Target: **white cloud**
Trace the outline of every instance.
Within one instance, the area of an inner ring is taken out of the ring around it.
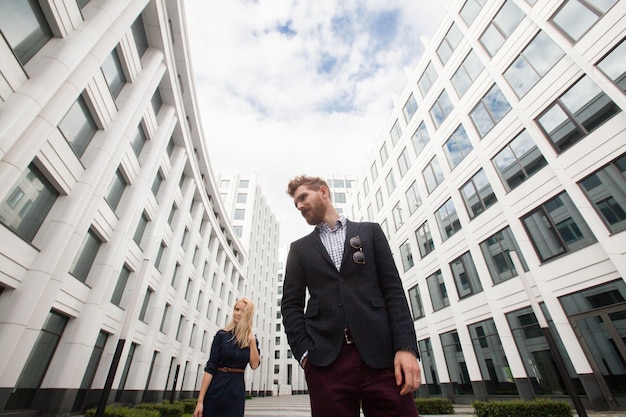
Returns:
[[[281,244],[285,244],[307,233],[311,229],[299,215],[285,191],[288,180],[302,173],[321,176],[332,173],[357,174],[361,168],[392,109],[392,95],[401,92],[407,81],[404,68],[416,66],[423,48],[419,37],[431,35],[442,17],[444,7],[437,1],[414,0],[319,0],[314,2],[286,0],[235,0],[221,1],[187,0],[185,4],[194,75],[205,137],[209,144],[211,163],[216,173],[257,173],[264,193],[281,223]]]

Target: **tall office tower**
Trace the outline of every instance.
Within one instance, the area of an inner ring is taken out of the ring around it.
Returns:
[[[246,377],[246,390],[253,395],[271,395],[274,376],[272,372],[274,362],[273,358],[276,314],[279,309],[276,303],[276,291],[278,274],[280,225],[263,194],[256,175],[225,175],[219,174],[218,179],[220,196],[230,219],[232,219],[234,231],[242,242],[246,252],[244,268],[246,278],[239,293],[253,301],[256,305],[255,328],[261,351],[261,366]]]
[[[503,398],[576,398],[576,393],[587,408],[599,410],[626,406],[626,114],[626,2],[615,0],[457,0],[446,2],[447,15],[425,47],[425,54],[411,74],[359,179],[357,206],[359,218],[380,221],[387,234],[409,296],[419,343],[424,382],[419,395],[449,397],[455,402]],[[562,355],[568,373],[559,374],[557,352]],[[552,334],[559,349],[548,345]]]
[[[332,174],[325,177],[325,178],[330,188],[332,201],[338,212],[350,219],[354,219],[354,214],[351,209],[354,205],[352,200],[353,196],[353,191],[355,191],[357,182],[357,175],[346,175]]]
[[[235,300],[246,292],[245,252],[220,201],[198,115],[181,2],[172,0],[62,0],[54,1],[4,1],[0,6],[0,246],[0,411],[30,410],[45,415],[69,415],[97,405],[100,399],[130,404],[190,397],[197,392],[214,333],[230,319]]]

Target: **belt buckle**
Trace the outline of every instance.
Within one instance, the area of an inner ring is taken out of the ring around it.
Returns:
[[[226,373],[230,372],[230,368],[228,367],[224,367],[222,368],[224,373],[225,371]]]
[[[352,336],[347,328],[345,328],[344,331],[344,337],[346,344],[348,344],[349,345],[354,343],[354,341],[352,338]]]

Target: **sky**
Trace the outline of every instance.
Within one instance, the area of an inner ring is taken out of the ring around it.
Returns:
[[[407,71],[412,71],[418,63],[424,49],[422,38],[430,36],[440,23],[444,10],[440,0],[186,0],[185,7],[192,63],[200,116],[214,174],[256,174],[263,193],[280,224],[282,246],[309,233],[312,229],[300,215],[285,190],[290,179],[302,174],[324,177],[331,174],[359,174],[393,110],[393,96],[401,94],[407,83]]]

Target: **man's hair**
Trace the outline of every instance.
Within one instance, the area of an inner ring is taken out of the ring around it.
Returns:
[[[313,177],[304,175],[300,175],[292,179],[289,183],[287,188],[287,192],[292,198],[298,188],[303,185],[315,191],[319,190],[321,186],[329,187],[326,181],[319,177]]]

